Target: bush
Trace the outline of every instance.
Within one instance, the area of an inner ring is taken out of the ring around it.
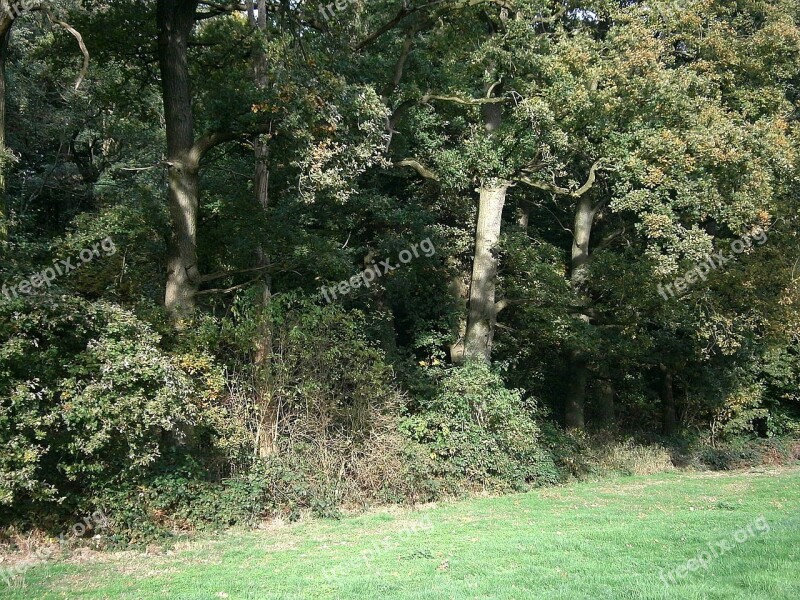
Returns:
[[[367,338],[368,320],[361,312],[334,304],[322,306],[298,295],[286,294],[274,299],[266,308],[241,298],[233,317],[225,320],[219,330],[219,341],[212,344],[223,352],[218,359],[227,363],[231,371],[239,373],[230,398],[231,411],[251,431],[250,452],[263,458],[263,476],[269,480],[269,492],[263,500],[266,512],[295,518],[305,509],[318,515],[337,517],[341,508],[430,498],[430,487],[418,462],[420,452],[398,431],[399,413],[405,401],[382,351]],[[268,359],[259,364],[252,357],[258,351],[252,340],[269,340]],[[263,422],[270,423],[274,433],[272,447],[263,443]]]
[[[424,445],[429,450],[434,475],[444,480],[451,489],[478,484],[484,487],[522,489],[532,483],[539,484],[552,483],[558,479],[558,474],[550,456],[540,447],[539,430],[532,417],[535,407],[532,401],[524,401],[519,391],[506,389],[499,375],[486,366],[478,363],[445,370],[430,370],[434,392],[430,396],[420,398],[414,412],[405,417],[402,428],[409,438]]]
[[[33,296],[0,305],[0,522],[14,518],[31,519],[37,511],[50,517],[90,514],[103,490],[145,479],[168,455],[186,453],[194,431],[213,421],[206,415],[208,392],[180,364],[180,357],[169,356],[160,350],[160,337],[128,310],[106,302],[90,302],[74,297]]]
[[[730,470],[764,466],[776,466],[794,464],[800,457],[800,444],[796,439],[788,438],[751,439],[741,438],[732,440],[722,445],[710,446],[700,444],[691,449],[691,462],[698,468],[717,470]]]
[[[567,432],[547,423],[543,428],[547,446],[550,450],[561,472],[570,477],[581,479],[589,477],[603,477],[617,475],[645,475],[668,471],[674,468],[672,454],[668,448],[662,444],[630,438],[619,439],[607,432],[591,434],[577,430]]]

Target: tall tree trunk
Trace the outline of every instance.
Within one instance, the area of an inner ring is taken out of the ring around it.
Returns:
[[[253,178],[255,197],[265,214],[269,206],[269,157],[270,153],[269,140],[259,133],[253,136],[254,160],[254,173]],[[263,49],[259,44],[253,51],[251,59],[254,83],[257,89],[266,92],[269,82],[268,61]],[[258,14],[256,15],[253,3],[248,5],[248,19],[251,26],[258,31],[260,36],[267,36],[267,17],[266,0],[258,0]],[[262,304],[267,305],[271,299],[271,277],[265,269],[263,279]],[[264,247],[259,243],[256,252],[259,267],[269,267],[270,259]]]
[[[677,430],[677,412],[674,398],[673,381],[673,373],[665,364],[659,364],[660,378],[660,392],[662,419],[662,433],[666,436],[671,436],[675,434]]]
[[[498,268],[498,248],[501,230],[502,213],[509,184],[503,183],[484,186],[479,189],[480,194],[475,237],[475,251],[469,292],[467,324],[465,338],[465,358],[487,362],[491,361],[491,350],[497,314],[495,298],[496,279]]]
[[[582,195],[577,202],[574,224],[570,282],[579,306],[586,307],[589,301],[586,290],[587,275],[586,267],[589,257],[589,245],[594,216],[591,199]],[[568,362],[569,379],[565,401],[565,425],[569,428],[583,428],[585,424],[585,398],[589,372],[587,351],[583,348],[575,348],[570,351]],[[589,321],[583,313],[577,313],[572,316],[585,323]]]
[[[585,287],[587,278],[586,267],[589,257],[589,246],[594,217],[594,212],[591,200],[585,196],[581,196],[577,202],[574,224],[574,233],[571,257],[571,285],[582,303],[587,303]]]
[[[256,452],[262,459],[277,453],[277,431],[279,419],[279,410],[274,399],[271,366],[273,347],[271,324],[268,319],[265,310],[255,344],[254,362],[259,399],[257,403],[259,414],[256,438]],[[253,178],[255,198],[265,214],[269,206],[269,140],[257,133],[253,137],[254,159],[254,171]],[[261,303],[265,309],[272,300],[272,283],[271,276],[267,269],[270,263],[270,258],[264,246],[259,243],[256,249],[257,266],[265,268],[261,283]],[[269,83],[267,58],[261,46],[257,45],[253,52],[251,59],[254,83],[257,89],[266,91]],[[267,36],[267,21],[266,0],[258,0],[258,14],[256,15],[253,3],[248,4],[248,19],[251,26],[258,31],[259,35]]]
[[[472,273],[469,290],[467,320],[464,338],[464,359],[481,361],[487,363],[491,363],[491,352],[496,322],[497,308],[495,295],[502,216],[509,183],[502,181],[484,183],[479,189],[479,201],[475,234],[475,246]],[[500,103],[488,103],[480,106],[485,130],[490,138],[495,136],[502,123],[502,107]],[[486,96],[500,92],[501,85],[493,85],[486,88]]]
[[[466,332],[467,319],[466,318],[468,311],[469,286],[466,281],[467,277],[466,271],[460,268],[456,259],[452,257],[447,259],[448,266],[453,270],[454,274],[451,278],[448,289],[458,307],[464,310],[459,312],[458,333],[457,339],[450,345],[449,349],[451,362],[454,364],[462,364],[465,359],[465,354],[464,343]]]
[[[199,160],[193,153],[194,129],[188,61],[188,42],[194,25],[197,0],[159,0],[157,5],[158,49],[166,128],[168,176],[168,199],[172,228],[168,242],[167,277],[165,296],[165,307],[177,321],[188,316],[194,311],[199,280],[197,260],[197,223],[199,200],[198,178]]]

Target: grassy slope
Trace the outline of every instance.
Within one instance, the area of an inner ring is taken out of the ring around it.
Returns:
[[[380,512],[338,521],[311,521],[250,532],[230,532],[201,539],[170,555],[152,556],[129,552],[110,554],[88,564],[54,564],[33,568],[26,575],[26,589],[0,590],[0,597],[12,599],[49,598],[126,598],[147,599],[398,598],[431,599],[464,598],[548,598],[577,599],[618,598],[799,599],[800,595],[800,469],[730,474],[702,473],[675,473],[545,489],[526,494],[468,500],[415,511]],[[714,541],[733,540],[735,532],[763,515],[771,528],[766,534],[754,529],[754,536],[709,563],[707,572],[699,568],[668,588],[659,578],[661,568],[667,571],[685,564]]]

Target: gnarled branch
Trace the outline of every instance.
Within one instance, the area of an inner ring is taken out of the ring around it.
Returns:
[[[504,103],[508,99],[501,97],[470,98],[466,99],[453,96],[443,96],[426,94],[419,100],[423,104],[427,104],[430,100],[434,100],[451,102],[463,105],[480,105],[487,104]]]
[[[424,178],[435,181],[440,181],[437,175],[422,165],[417,161],[413,159],[404,159],[394,163],[394,166],[405,166],[410,167],[417,171],[418,174]]]
[[[599,169],[603,168],[602,163],[603,159],[600,159],[591,166],[586,180],[584,184],[575,190],[571,190],[558,186],[553,183],[533,180],[526,176],[522,176],[515,178],[520,182],[525,183],[533,187],[547,191],[556,194],[569,196],[575,198],[579,198],[589,191],[594,185],[596,181],[596,174]]]
[[[75,84],[75,90],[78,90],[82,82],[85,78],[87,74],[90,60],[90,55],[81,34],[66,22],[56,18],[49,9],[40,5],[27,8],[32,12],[42,12],[52,24],[59,26],[69,32],[77,41],[80,49],[83,55],[83,64],[80,72]],[[10,13],[6,13],[5,17],[10,17]],[[6,27],[10,27],[10,21]]]
[[[190,161],[194,164],[198,164],[209,150],[220,144],[238,139],[249,135],[269,133],[270,129],[270,124],[261,124],[248,130],[236,131],[216,131],[207,133],[196,140],[190,152]]]

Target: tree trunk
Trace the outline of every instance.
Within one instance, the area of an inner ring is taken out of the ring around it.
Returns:
[[[612,382],[606,378],[599,381],[598,392],[598,419],[601,424],[607,426],[613,425],[615,420],[615,391]]]
[[[472,273],[469,287],[467,320],[464,338],[463,360],[475,360],[491,363],[491,351],[496,321],[497,309],[495,295],[502,216],[509,182],[501,182],[485,183],[479,189],[479,202],[475,235],[475,246]],[[494,138],[502,123],[502,107],[500,103],[490,103],[481,105],[481,112],[485,130],[490,138]],[[494,85],[486,87],[486,96],[499,93],[501,86]]]
[[[587,274],[586,267],[589,256],[589,245],[594,216],[591,200],[583,195],[578,201],[574,222],[570,283],[579,306],[587,306],[589,301],[586,291]],[[565,410],[565,423],[568,428],[583,428],[585,423],[584,411],[585,407],[586,388],[589,373],[588,364],[588,357],[584,348],[577,348],[570,351],[568,362],[568,385]],[[589,320],[583,313],[577,313],[573,317],[587,324]]]
[[[271,324],[268,319],[265,310],[255,344],[254,366],[257,375],[259,423],[256,438],[256,449],[258,457],[265,458],[277,452],[277,431],[280,414],[272,393],[272,377],[271,366],[273,345]],[[266,213],[269,206],[269,141],[257,133],[253,137],[254,159],[254,171],[253,178],[255,197],[262,210]],[[254,82],[258,90],[266,90],[269,83],[267,58],[261,46],[256,46],[251,59]],[[259,243],[256,249],[257,266],[265,268],[262,276],[261,303],[266,308],[272,300],[272,282],[270,273],[266,269],[270,263],[270,258],[265,248]],[[258,14],[256,15],[252,2],[248,7],[248,18],[250,25],[262,35],[266,35],[267,27],[266,0],[258,0]]]
[[[469,292],[467,325],[465,336],[465,358],[489,363],[491,359],[491,351],[496,319],[495,289],[498,266],[498,248],[501,229],[502,213],[505,202],[508,184],[495,184],[480,188],[480,194],[475,237],[475,251]]]
[[[574,223],[574,233],[571,257],[571,285],[574,291],[578,294],[580,302],[585,305],[588,301],[586,294],[585,285],[587,280],[586,265],[589,258],[589,246],[594,217],[594,213],[591,201],[588,197],[582,196],[578,201]]]
[[[270,153],[269,139],[257,133],[253,138],[255,166],[254,171],[254,189],[257,201],[266,214],[269,206],[269,157]],[[252,66],[255,85],[260,90],[266,90],[269,84],[267,57],[261,47],[257,46],[253,52],[252,61]],[[267,15],[266,0],[258,0],[258,15],[254,15],[253,4],[249,5],[248,13],[250,24],[259,31],[261,35],[266,36],[267,26]],[[270,273],[265,269],[263,276],[262,302],[265,307],[271,301],[272,291],[272,283]],[[270,258],[263,246],[259,244],[257,248],[258,267],[268,267],[270,263]]]
[[[523,201],[517,209],[517,222],[519,226],[523,229],[527,229],[529,225],[530,209],[530,205],[527,201]]]
[[[194,25],[197,0],[158,0],[157,12],[159,62],[166,124],[168,177],[168,199],[172,228],[168,246],[165,308],[177,320],[190,316],[195,307],[199,278],[197,252],[198,180],[198,158],[193,154],[194,128],[187,52],[189,38]]]
[[[449,349],[451,362],[456,365],[464,363],[465,358],[464,340],[466,333],[466,326],[467,322],[466,315],[468,311],[469,286],[466,282],[467,275],[465,271],[459,268],[458,262],[455,258],[451,257],[447,259],[448,266],[456,273],[451,277],[448,289],[458,306],[464,310],[459,312],[458,334],[456,340],[450,345]]]
[[[570,373],[566,391],[565,404],[565,425],[567,429],[583,429],[585,425],[584,411],[586,390],[588,375],[588,369],[586,357],[584,353],[578,350],[574,350],[570,353],[569,360],[569,369]]]
[[[666,436],[673,436],[677,430],[677,412],[674,398],[673,381],[673,374],[666,365],[660,363],[659,368],[661,377],[660,386],[660,392],[662,415],[662,433]]]

